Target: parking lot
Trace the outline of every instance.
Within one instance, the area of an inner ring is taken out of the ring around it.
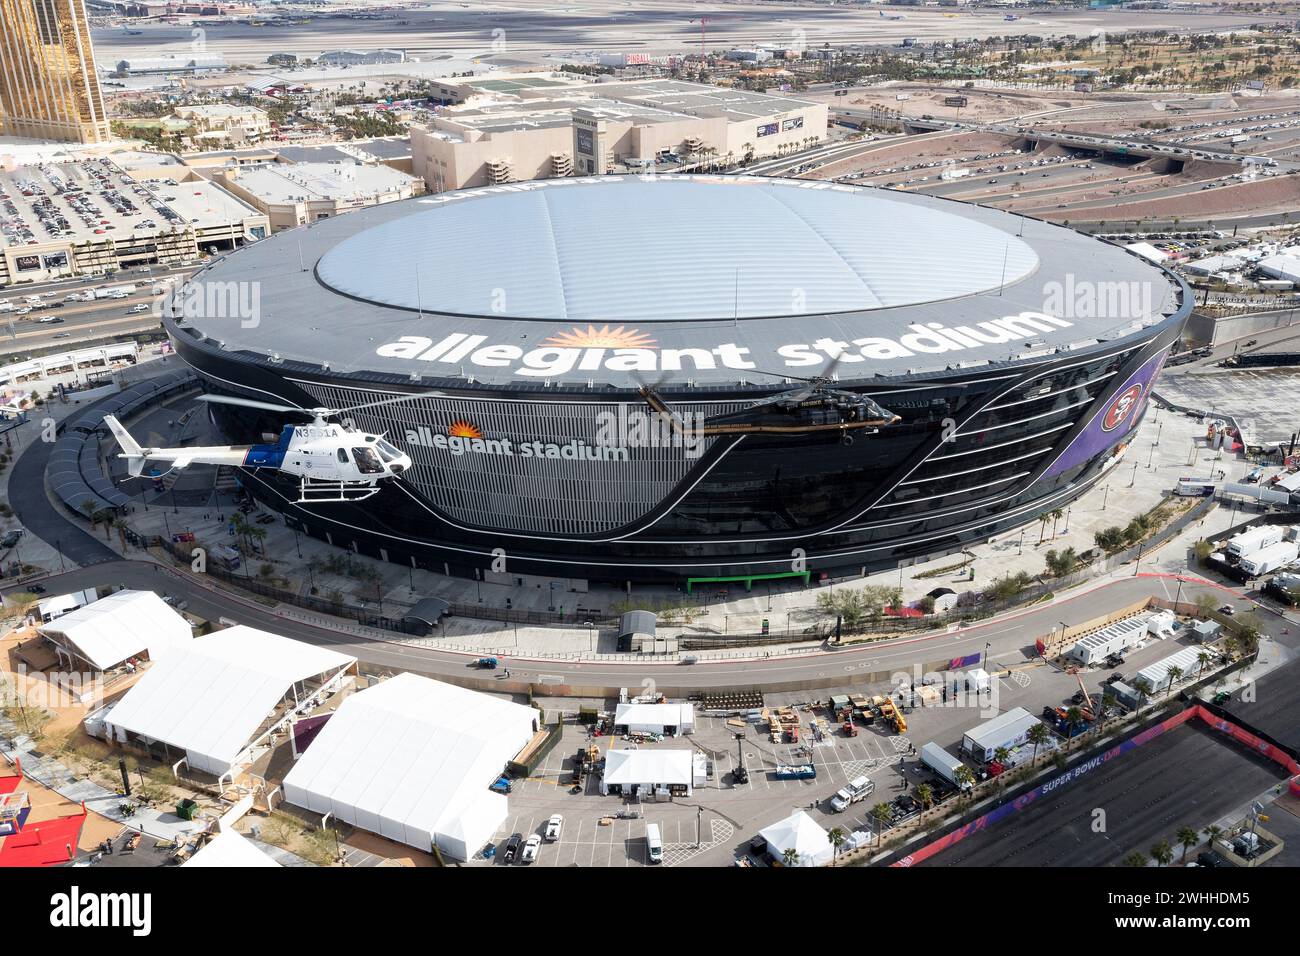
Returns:
[[[824,704],[833,693],[883,693],[887,685],[832,688],[810,694],[770,694],[763,699],[767,707],[793,706],[800,719],[800,744],[772,744],[765,724],[747,723],[742,731],[723,717],[698,714],[693,735],[636,744],[641,748],[698,750],[709,758],[710,775],[690,796],[661,801],[600,795],[598,773],[586,775],[581,793],[569,792],[576,752],[593,744],[603,751],[634,746],[617,737],[589,737],[585,726],[566,723],[563,738],[528,779],[513,781],[509,817],[492,842],[499,849],[495,860],[474,859],[473,865],[502,865],[500,850],[511,835],[542,834],[549,816],[558,812],[565,818],[560,840],[542,845],[536,866],[647,866],[646,825],[659,824],[664,845],[664,866],[731,864],[760,830],[803,808],[823,827],[875,832],[871,808],[911,793],[918,784],[927,783],[941,793],[952,789],[919,761],[920,746],[932,740],[955,755],[965,732],[1000,712],[1021,706],[1037,717],[1044,706],[1068,706],[1079,685],[1076,677],[1052,666],[1029,665],[994,678],[991,707],[967,700],[936,707],[918,707],[906,714],[907,732],[897,735],[877,721],[849,738],[829,717]],[[1185,647],[1185,640],[1148,638],[1142,646],[1132,649],[1118,670],[1128,675]],[[837,815],[830,810],[828,798],[850,781],[865,774],[874,782],[872,795]],[[815,779],[779,780],[772,771],[779,764],[811,763],[817,768]],[[1084,669],[1083,682],[1094,698],[1111,669]],[[733,775],[741,752],[749,774],[747,783],[737,784]],[[815,718],[826,719],[828,732],[817,740],[811,728]],[[600,707],[612,711],[614,701],[603,701]]]

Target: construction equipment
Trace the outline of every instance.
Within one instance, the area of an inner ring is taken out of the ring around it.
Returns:
[[[734,782],[738,785],[743,785],[748,783],[749,777],[745,761],[743,746],[744,734],[735,734],[735,738],[738,746],[737,763],[734,773]]]

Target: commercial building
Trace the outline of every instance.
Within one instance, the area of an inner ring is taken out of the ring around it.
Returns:
[[[694,787],[704,782],[704,756],[691,750],[637,750],[611,749],[606,754],[600,785],[601,794],[618,794],[649,799],[689,796],[694,792]]]
[[[1024,709],[1018,707],[1004,712],[972,729],[962,737],[961,751],[981,761],[993,760],[996,751],[1000,748],[1012,749],[1027,742],[1029,730],[1041,721]]]
[[[271,132],[271,125],[268,114],[264,110],[251,106],[228,104],[207,104],[176,107],[175,116],[189,122],[193,131],[190,138],[198,143],[207,140],[227,140],[237,145],[256,142]]]
[[[366,50],[347,50],[323,51],[315,60],[317,66],[330,67],[344,67],[397,64],[406,62],[407,58],[405,51],[392,49]]]
[[[339,689],[356,671],[356,658],[241,625],[211,633],[175,647],[145,674],[103,717],[110,741],[141,746],[169,765],[184,757],[191,771],[205,772],[223,782],[253,760],[252,750],[288,724],[294,716],[312,710]]]
[[[893,567],[901,560],[950,554],[1065,505],[1102,479],[1122,458],[1167,354],[1192,306],[1184,284],[1119,248],[1045,222],[928,196],[811,181],[675,175],[571,178],[458,192],[370,208],[271,239],[213,263],[193,278],[198,286],[263,278],[260,324],[245,329],[217,317],[163,318],[176,349],[214,391],[295,406],[340,408],[403,397],[353,412],[358,428],[385,435],[414,461],[411,469],[363,502],[301,509],[296,483],[266,469],[243,473],[244,486],[301,531],[378,558],[476,578],[491,569],[493,548],[510,550],[510,574],[627,583],[791,573],[791,548],[805,549],[809,571]],[[226,405],[212,411],[236,444],[281,429],[283,415]],[[1084,279],[1150,290],[1117,310],[1079,310],[1067,292]],[[838,376],[832,389],[800,381],[821,374]]]
[[[269,235],[268,217],[183,167],[169,165],[163,153],[146,160],[140,153],[125,153],[124,157],[140,171],[124,169],[111,156],[24,166],[0,172],[0,284],[39,282],[70,276],[95,275],[151,264],[173,264],[198,259],[200,247],[228,248]]]
[[[84,0],[0,0],[0,110],[6,134],[13,136],[97,144],[111,139],[109,121],[99,84]]]
[[[84,669],[100,673],[112,671],[132,660],[157,662],[177,647],[182,647],[194,637],[190,623],[153,592],[123,590],[64,614],[38,628],[39,633],[54,646],[61,665],[71,670]]]
[[[487,789],[538,730],[538,710],[499,698],[404,672],[346,698],[284,779],[285,800],[296,806],[336,818],[389,839],[427,851],[434,848],[455,860],[466,861],[488,841],[507,817],[507,797]]]
[[[138,76],[154,74],[184,74],[199,75],[205,73],[225,71],[228,67],[227,61],[219,55],[198,55],[190,56],[171,54],[156,56],[139,56],[114,61],[105,66],[105,72],[125,76]]]
[[[423,192],[423,184],[416,178],[386,166],[369,165],[353,162],[309,163],[228,169],[218,173],[218,179],[228,190],[249,203],[268,217],[272,232],[318,221],[370,206],[386,204],[413,197]]]
[[[523,74],[512,76],[443,81],[439,94],[454,106],[439,114],[429,126],[412,128],[413,168],[433,192],[519,181],[653,169],[678,169],[737,162],[776,154],[791,147],[808,145],[826,136],[828,106],[792,98],[672,80],[608,83],[592,83],[558,75]]]
[[[688,702],[651,704],[630,702],[617,704],[614,722],[615,732],[619,734],[655,734],[667,736],[687,735],[694,731],[694,705]]]

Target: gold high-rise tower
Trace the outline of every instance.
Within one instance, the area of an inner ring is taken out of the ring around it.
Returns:
[[[6,135],[89,143],[101,142],[112,138],[96,71],[84,0],[0,0],[0,112],[3,116]]]

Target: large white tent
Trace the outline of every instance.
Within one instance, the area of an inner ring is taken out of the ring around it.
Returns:
[[[534,735],[539,713],[532,707],[405,672],[347,698],[283,780],[286,801],[309,810],[334,817],[393,840],[425,850],[436,845],[442,854],[466,861],[488,841],[506,818],[507,799],[486,789]]]
[[[210,633],[175,648],[147,672],[104,717],[111,738],[124,743],[133,736],[146,743],[162,742],[170,749],[184,751],[190,767],[221,777],[232,771],[256,737],[261,726],[284,699],[292,702],[292,711],[305,710],[337,688],[355,665],[355,659],[328,648],[311,645],[241,625]]]
[[[620,732],[666,734],[673,736],[692,733],[694,729],[694,707],[690,702],[668,703],[645,703],[629,702],[617,704],[614,724],[615,728],[626,728]]]
[[[797,866],[804,867],[824,866],[831,863],[834,855],[834,848],[826,831],[801,809],[789,817],[760,831],[760,835],[766,841],[769,855],[776,861],[784,863],[784,853],[792,848],[798,855]]]
[[[272,868],[279,868],[281,865],[236,831],[228,830],[217,835],[190,858],[182,866],[203,867]]]
[[[693,792],[694,780],[694,768],[693,751],[684,749],[660,749],[632,750],[612,749],[607,752],[601,782],[601,793],[608,794],[612,788],[624,794],[635,792],[648,795],[658,788],[684,788],[687,795]]]
[[[107,671],[131,659],[146,656],[155,663],[176,645],[189,642],[194,634],[190,624],[153,592],[123,590],[63,614],[39,627],[39,632],[59,649],[61,658],[71,666],[84,661],[97,671]]]

